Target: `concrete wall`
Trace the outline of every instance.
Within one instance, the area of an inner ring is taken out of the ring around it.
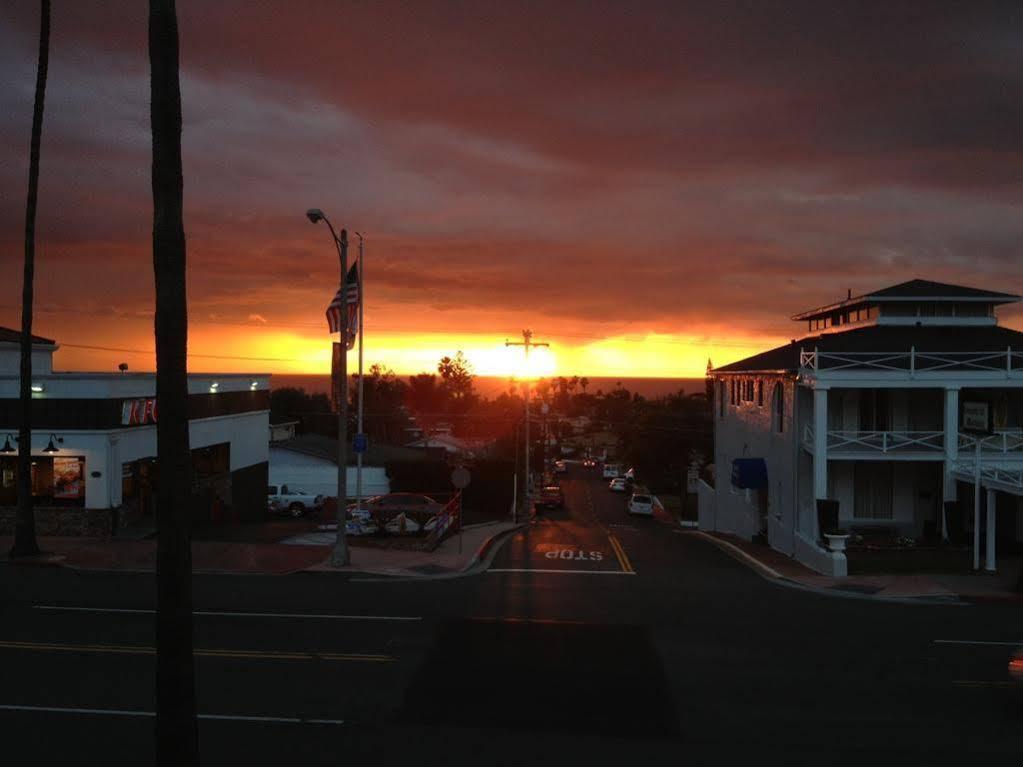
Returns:
[[[698,523],[699,529],[707,531],[712,531],[716,530],[716,511],[715,506],[716,496],[715,489],[709,485],[702,479],[698,479],[695,484],[695,491],[697,495],[698,503]]]
[[[794,378],[776,373],[749,377],[759,381],[764,391],[762,406],[756,396],[750,401],[730,402],[730,379],[723,376],[724,387],[716,386],[714,407],[716,484],[715,491],[716,529],[750,539],[761,529],[757,493],[732,488],[730,480],[732,462],[735,458],[754,457],[766,459],[768,478],[767,499],[767,528],[768,540],[772,546],[787,553],[792,551],[794,513],[796,502],[795,467],[797,445],[795,404],[796,386]],[[773,389],[776,383],[782,384],[784,407],[781,432],[777,430],[774,416]],[[725,397],[724,416],[720,415],[722,390]]]

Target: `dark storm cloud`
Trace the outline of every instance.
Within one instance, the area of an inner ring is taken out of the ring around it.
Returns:
[[[372,233],[376,293],[397,319],[430,317],[459,307],[602,324],[625,283],[638,292],[626,319],[660,330],[722,322],[771,333],[787,333],[786,316],[844,293],[914,276],[1006,286],[1020,256],[1023,165],[1023,24],[1019,3],[657,2],[324,2],[180,2],[187,202],[193,304],[309,321],[320,313],[310,298],[336,278],[323,235],[300,217],[305,206],[322,204]],[[138,309],[152,303],[148,259],[148,94],[144,4],[124,1],[57,5],[44,151],[41,223],[54,274],[85,275],[98,264],[113,265],[115,275],[98,287],[100,304]],[[34,65],[35,3],[17,2],[0,29],[0,147],[13,161],[0,168],[0,245],[5,261],[17,254]],[[74,291],[56,279],[40,288],[56,301]]]

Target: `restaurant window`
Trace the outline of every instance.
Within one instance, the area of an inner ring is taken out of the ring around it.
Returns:
[[[82,507],[85,502],[85,458],[80,456],[33,456],[31,484],[34,504],[42,506],[59,506]],[[0,505],[12,506],[17,504],[17,457],[5,457],[0,460]]]

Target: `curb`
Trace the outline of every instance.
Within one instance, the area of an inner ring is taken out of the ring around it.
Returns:
[[[398,574],[394,575],[361,571],[349,571],[354,575],[366,574],[372,577],[353,577],[352,582],[371,583],[388,582],[392,583],[448,580],[476,575],[486,570],[498,552],[501,545],[522,529],[527,527],[527,523],[521,523],[516,526],[494,534],[483,541],[477,551],[469,561],[462,569],[446,573],[432,574]]]
[[[970,599],[955,595],[888,595],[864,594],[803,583],[780,573],[733,544],[702,531],[685,531],[686,535],[698,537],[713,544],[733,558],[747,565],[765,580],[788,588],[840,599],[851,599],[890,603],[921,605],[946,605],[966,606],[971,604]],[[1006,598],[1005,601],[1023,601],[1023,599]]]

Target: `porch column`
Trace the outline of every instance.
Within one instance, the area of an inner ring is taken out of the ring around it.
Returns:
[[[988,487],[987,494],[987,518],[986,541],[985,571],[989,572],[996,572],[996,546],[995,542],[996,522],[996,491]]]
[[[827,457],[828,395],[828,388],[814,388],[814,454],[813,463],[814,499],[826,499],[828,495],[828,489],[827,475],[828,470]],[[816,541],[820,536],[815,502],[811,515],[811,526],[812,539]]]
[[[958,458],[959,424],[959,388],[945,388],[944,440],[943,493],[943,501],[957,501],[957,483],[953,474],[953,467]],[[944,503],[941,509],[941,535],[943,540],[948,540],[948,529]]]

